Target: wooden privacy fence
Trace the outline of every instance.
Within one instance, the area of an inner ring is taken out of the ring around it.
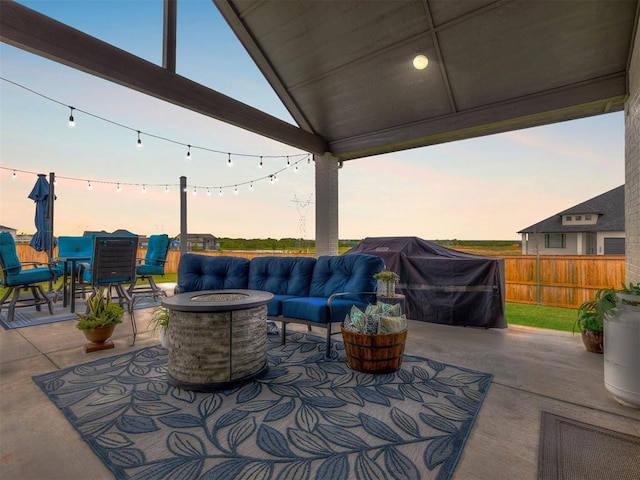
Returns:
[[[612,287],[619,288],[625,279],[625,256],[542,256],[504,256],[505,262],[506,302],[537,304],[572,308],[576,308],[586,300],[591,300],[598,289]],[[249,258],[268,255],[286,255],[313,256],[313,254],[284,252],[203,252],[192,253],[215,256],[228,255]],[[46,262],[48,256],[43,252],[37,252],[26,244],[17,244],[17,252],[22,262]],[[170,249],[165,268],[165,273],[177,273],[179,260],[179,251]],[[138,249],[138,258],[144,258],[146,250]]]
[[[571,308],[576,308],[586,300],[592,300],[597,289],[612,287],[619,288],[625,279],[625,256],[554,256],[505,256],[506,301],[510,302],[538,304]]]

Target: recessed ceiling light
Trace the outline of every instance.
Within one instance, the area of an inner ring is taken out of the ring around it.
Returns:
[[[416,69],[421,70],[422,70],[426,68],[429,62],[428,58],[424,55],[417,55],[413,60],[413,65]]]

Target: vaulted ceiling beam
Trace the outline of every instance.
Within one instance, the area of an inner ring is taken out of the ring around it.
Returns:
[[[2,0],[0,4],[0,41],[157,98],[315,154],[323,154],[328,148],[324,139],[211,89],[113,46],[12,1]]]

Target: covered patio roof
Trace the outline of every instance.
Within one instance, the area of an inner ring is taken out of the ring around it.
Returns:
[[[213,0],[299,126],[294,126],[172,72],[171,65],[175,65],[175,47],[171,48],[175,18],[175,0],[165,0],[165,66],[158,66],[9,0],[0,1],[0,38],[3,42],[321,156],[327,152],[341,161],[622,110],[628,93],[628,73],[640,8],[638,0],[572,2],[568,1],[475,0],[447,1],[425,0],[396,2],[372,1],[287,2],[254,0]],[[427,56],[429,63],[425,70],[416,70],[411,62],[418,53]]]

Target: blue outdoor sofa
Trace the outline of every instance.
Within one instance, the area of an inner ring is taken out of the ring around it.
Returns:
[[[297,323],[320,326],[327,329],[326,338],[326,356],[330,355],[332,323],[342,322],[354,305],[364,310],[368,304],[375,302],[376,281],[373,276],[384,269],[384,262],[381,257],[367,254],[348,254],[315,258],[305,257],[279,257],[275,256],[257,257],[250,260],[239,257],[184,254],[179,261],[177,292],[181,293],[208,290],[233,289],[246,289],[266,291],[273,294],[274,298],[267,306],[268,318],[282,322],[282,342],[285,343],[287,323]]]

